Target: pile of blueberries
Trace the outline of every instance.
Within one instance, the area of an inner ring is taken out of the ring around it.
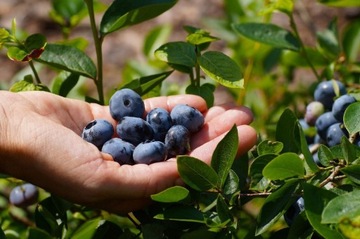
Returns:
[[[348,106],[357,101],[352,95],[348,93],[344,84],[337,80],[330,80],[328,81],[324,81],[318,84],[314,92],[314,101],[307,104],[305,114],[303,119],[300,119],[300,123],[305,132],[311,127],[315,128],[316,135],[307,138],[309,144],[323,144],[331,147],[340,144],[342,136],[348,137],[349,135],[343,125],[343,118],[345,110]],[[338,95],[335,93],[338,92]]]
[[[154,108],[146,114],[144,103],[140,95],[128,88],[117,90],[111,97],[109,103],[110,114],[117,123],[115,129],[110,122],[104,119],[95,119],[87,124],[84,128],[81,136],[84,140],[93,144],[100,150],[111,155],[115,161],[121,165],[126,164],[150,164],[163,161],[169,158],[179,155],[187,154],[190,150],[190,143],[191,135],[199,131],[202,127],[204,123],[204,117],[199,110],[186,104],[178,104],[169,112],[163,108]]]

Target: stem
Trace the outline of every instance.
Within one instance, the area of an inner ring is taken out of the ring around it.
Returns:
[[[301,53],[302,53],[306,61],[310,67],[316,77],[319,82],[321,79],[314,66],[310,60],[305,48],[305,46],[302,40],[298,31],[297,26],[294,19],[293,14],[289,14],[290,19],[290,23],[291,27],[293,30],[295,34],[295,35],[299,41],[301,49]]]
[[[35,80],[34,84],[38,85],[41,84],[41,81],[35,67],[33,63],[34,62],[30,60],[28,63],[29,63],[30,67],[33,72]]]
[[[195,66],[195,85],[196,83],[199,88],[200,85],[200,66],[198,62],[197,62]],[[198,46],[196,46],[196,49],[195,47],[197,57],[198,59],[201,55],[201,54],[200,50]]]
[[[87,6],[89,15],[91,28],[96,52],[97,64],[97,79],[94,79],[97,89],[100,104],[104,104],[103,80],[103,64],[102,51],[102,47],[103,37],[99,36],[96,24],[94,10],[93,5],[93,1],[91,0],[85,0],[85,2]]]
[[[340,171],[341,167],[340,166],[336,166],[333,171],[325,180],[321,182],[319,186],[320,188],[323,187],[330,182],[333,181],[336,176]]]

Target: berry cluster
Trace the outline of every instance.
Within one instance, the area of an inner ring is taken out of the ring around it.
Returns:
[[[324,81],[318,84],[314,92],[314,101],[310,102],[306,107],[306,111],[303,119],[300,119],[300,123],[305,131],[312,127],[315,128],[316,134],[312,137],[307,137],[309,144],[318,143],[326,145],[330,147],[340,144],[342,136],[348,137],[348,133],[343,126],[343,118],[345,110],[348,106],[357,101],[352,95],[348,94],[345,85],[341,82],[337,80],[330,80],[328,81]]]
[[[115,130],[111,123],[104,119],[96,119],[88,123],[84,128],[82,134],[82,138],[98,147],[102,152],[110,154],[117,163],[122,164],[138,164],[136,163],[149,164],[164,161],[169,158],[182,154],[187,154],[190,150],[190,138],[192,134],[199,131],[204,123],[204,118],[200,111],[195,108],[185,104],[176,105],[170,112],[162,108],[154,108],[146,114],[143,100],[136,92],[130,89],[122,89],[115,92],[110,99],[109,104],[110,113],[112,117],[117,123]]]

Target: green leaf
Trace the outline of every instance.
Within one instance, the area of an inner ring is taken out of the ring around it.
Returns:
[[[160,47],[155,51],[155,55],[159,60],[172,64],[180,65],[189,67],[193,67],[196,65],[196,61],[197,57],[196,55],[195,46],[185,42],[171,42],[165,44]]]
[[[0,28],[0,50],[2,46],[5,43],[10,41],[10,34],[8,30],[4,28]]]
[[[47,239],[52,239],[53,237],[46,232],[38,228],[30,227],[28,229],[28,234],[27,239],[40,239],[38,238]]]
[[[281,56],[281,63],[285,66],[309,67],[309,64],[306,59],[305,60],[302,53],[286,50],[285,50]],[[314,66],[327,66],[330,64],[329,60],[324,57],[319,50],[311,48],[305,48],[306,53]]]
[[[51,66],[87,77],[94,79],[96,78],[96,67],[91,58],[81,51],[74,47],[66,45],[52,44],[48,44],[45,49],[45,50],[41,56],[37,61]]]
[[[219,217],[221,222],[225,222],[231,220],[232,217],[230,212],[229,207],[226,203],[224,198],[220,195],[222,194],[218,194],[216,206],[216,211]]]
[[[281,152],[283,148],[283,143],[276,141],[266,140],[264,140],[258,144],[257,147],[257,152],[259,155],[272,154],[277,154],[281,153]]]
[[[295,114],[289,109],[285,109],[281,115],[277,123],[276,128],[276,140],[283,143],[283,152],[292,152],[297,153],[299,152],[299,148],[296,135],[295,132],[297,130],[298,124],[298,120]]]
[[[359,151],[357,146],[349,142],[349,141],[344,135],[341,139],[341,143],[340,143],[342,151],[343,157],[347,163],[350,163],[357,159],[359,155],[358,154]]]
[[[186,26],[183,28],[190,34],[186,37],[186,41],[192,44],[193,45],[201,45],[206,43],[210,43],[219,40],[219,38],[215,37],[210,35],[210,33],[202,29],[188,26]]]
[[[244,81],[242,78],[241,70],[238,64],[233,60],[222,52],[214,51],[207,51],[199,57],[198,61],[201,68],[210,78],[223,85],[230,88],[243,88]]]
[[[291,199],[298,185],[298,180],[289,180],[288,182],[275,191],[269,196],[266,198],[264,203],[260,210],[260,212],[257,218],[257,222],[256,235],[259,235],[265,232],[269,228],[276,223],[279,218],[283,215],[287,208],[291,203]]]
[[[295,134],[296,136],[296,131],[298,131],[298,137],[299,137],[301,153],[303,154],[306,163],[305,168],[307,173],[312,173],[318,171],[319,169],[315,162],[314,161],[312,153],[310,152],[306,137],[302,128],[299,122],[300,121],[297,121],[297,125],[295,128]]]
[[[147,35],[144,41],[143,51],[146,56],[150,58],[150,57],[154,57],[154,53],[156,49],[160,47],[166,40],[169,36],[171,32],[171,25],[161,25],[163,26],[154,27]]]
[[[274,24],[258,23],[243,23],[239,24],[234,24],[233,26],[236,31],[244,36],[253,40],[273,46],[273,47],[287,49],[295,51],[299,51],[300,47],[300,44],[297,38],[289,31],[278,26]]]
[[[318,150],[318,156],[320,163],[324,166],[328,166],[330,165],[330,161],[334,160],[335,158],[330,149],[325,145],[320,145],[320,146]]]
[[[348,179],[357,184],[360,184],[360,165],[350,165],[341,169],[340,171],[348,177]]]
[[[336,21],[333,21],[328,28],[320,32],[317,32],[317,42],[319,46],[327,56],[331,57],[331,59],[335,59],[340,53],[341,50],[339,45],[336,25]]]
[[[349,192],[336,197],[329,202],[324,209],[322,213],[322,223],[338,223],[342,221],[342,220],[355,218],[356,216],[360,215],[360,190],[354,190],[356,191]]]
[[[349,23],[349,24],[345,29],[344,33],[343,34],[343,39],[342,46],[346,57],[346,61],[349,62],[354,62],[356,61],[360,51],[360,22],[358,19],[357,21],[353,21]]]
[[[53,0],[52,2],[52,6],[55,11],[65,19],[70,20],[72,16],[76,15],[77,14],[86,8],[85,2],[82,0]]]
[[[101,20],[100,27],[100,32],[103,36],[110,33],[122,28],[140,23],[147,20],[154,18],[173,7],[177,2],[176,0],[150,0],[144,1],[122,0],[115,0],[105,12]]]
[[[28,36],[24,42],[25,43],[15,46],[9,47],[8,50],[7,54],[10,59],[16,61],[22,61],[24,62],[39,58],[41,54],[42,54],[47,43],[46,41],[46,37],[44,35],[40,34],[35,34]]]
[[[190,84],[185,90],[186,94],[192,94],[200,96],[206,101],[207,105],[208,108],[212,107],[214,103],[214,97],[215,85],[209,83],[205,83],[200,86],[195,86],[194,84]]]
[[[219,182],[219,178],[214,169],[199,159],[187,156],[178,156],[177,161],[177,165],[179,173],[183,181],[192,188],[199,191],[204,191],[218,187]]]
[[[96,218],[96,219],[89,220],[85,222],[76,230],[72,236],[73,239],[92,238],[93,234],[94,235],[97,228],[100,224],[101,222],[100,218]]]
[[[229,172],[228,176],[224,184],[223,189],[223,193],[226,195],[231,195],[235,193],[239,190],[239,186],[240,180],[238,176],[234,170],[230,169]]]
[[[262,12],[261,10],[261,14],[270,14],[274,12],[276,10],[278,10],[284,13],[289,15],[293,12],[294,4],[293,0],[276,0],[268,3],[266,9],[265,8]]]
[[[325,238],[332,239],[337,239],[342,238],[341,234],[339,233],[328,225],[321,223],[321,215],[323,211],[326,204],[332,199],[337,196],[336,194],[328,190],[321,188],[319,188],[305,182],[303,185],[304,192],[305,212],[310,223],[313,228],[321,235]]]
[[[53,86],[52,88],[52,92],[61,96],[66,97],[69,93],[76,85],[78,83],[79,79],[80,78],[78,74],[74,74],[66,71],[62,71],[54,80]]]
[[[320,3],[325,4],[329,6],[336,7],[358,7],[360,6],[360,2],[357,0],[318,0]]]
[[[34,84],[32,75],[26,75],[23,80],[19,81],[15,83],[10,87],[9,91],[13,92],[30,91],[45,91],[49,92],[50,91],[45,85],[39,84]]]
[[[263,154],[265,155],[261,155],[256,158],[255,159],[250,166],[250,173],[251,181],[250,188],[254,190],[258,190],[261,191],[266,189],[269,183],[269,181],[266,177],[265,179],[262,172],[265,166],[278,155],[274,154]]]
[[[154,216],[155,219],[164,220],[177,221],[186,222],[201,223],[205,223],[204,216],[201,212],[192,206],[172,206],[174,207],[169,207],[164,210],[163,213],[160,213]]]
[[[169,188],[159,193],[151,195],[151,199],[158,202],[168,203],[172,203],[179,202],[185,199],[189,196],[189,190],[183,187],[179,186],[176,186]]]
[[[128,88],[132,89],[142,96],[148,93],[156,87],[160,85],[173,71],[167,71],[169,72],[164,72],[152,75],[146,76],[141,77],[137,79],[135,79],[124,85],[120,88]]]
[[[360,132],[360,125],[359,121],[360,117],[360,102],[356,102],[351,104],[346,108],[343,119],[344,119],[344,123],[345,127],[349,133],[350,134],[354,134],[358,132]]]
[[[289,152],[291,153],[285,153],[278,156],[271,161],[264,167],[263,172],[264,177],[265,177],[271,180],[282,180],[294,177],[303,177],[304,175],[304,168],[303,161],[297,154],[293,153]]]
[[[239,139],[238,141],[238,132],[235,124],[231,129],[225,136],[218,144],[212,156],[211,166],[217,174],[219,179],[219,188],[222,188],[227,178],[229,171],[231,168],[237,153]]]

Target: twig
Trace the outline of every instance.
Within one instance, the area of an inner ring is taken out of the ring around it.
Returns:
[[[321,182],[319,186],[320,188],[323,187],[330,182],[334,180],[336,176],[340,171],[341,167],[340,166],[336,166],[333,171],[325,180]]]

